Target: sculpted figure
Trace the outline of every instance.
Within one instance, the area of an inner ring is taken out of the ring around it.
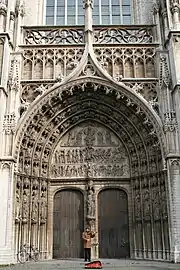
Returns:
[[[22,219],[25,223],[28,219],[29,211],[29,198],[28,200],[29,196],[29,191],[28,189],[24,189],[23,194],[23,201],[22,208],[23,206],[22,213]]]
[[[86,202],[87,208],[87,218],[94,218],[95,216],[95,199],[94,190],[93,181],[91,180],[89,180],[87,186],[87,204]]]
[[[16,221],[19,221],[20,217],[20,193],[19,195],[20,191],[19,189],[16,189],[16,204],[15,213],[15,217]]]
[[[47,218],[47,203],[46,192],[42,191],[41,197],[41,201],[40,216],[41,222],[45,222]]]
[[[34,190],[32,194],[32,208],[31,217],[32,221],[37,222],[38,216],[38,194],[37,192],[39,191],[35,190]]]

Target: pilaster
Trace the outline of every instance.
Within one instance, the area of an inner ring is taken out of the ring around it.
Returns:
[[[180,156],[170,155],[168,155],[167,159],[168,179],[169,200],[170,208],[170,214],[169,212],[170,220],[170,236],[171,256],[171,260],[176,263],[180,262],[180,195],[179,197],[180,191]]]
[[[15,261],[13,249],[13,232],[12,228],[13,224],[13,203],[12,205],[13,197],[13,180],[14,168],[14,164],[13,160],[9,159],[10,160],[2,159],[0,161],[0,198],[1,205],[0,212],[0,228],[1,232],[0,237],[0,264],[14,263]]]

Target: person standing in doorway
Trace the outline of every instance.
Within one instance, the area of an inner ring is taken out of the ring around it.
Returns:
[[[84,253],[85,261],[89,261],[90,263],[91,259],[91,239],[95,237],[95,233],[89,230],[91,229],[88,227],[87,227],[84,232],[83,231],[82,237],[84,241]]]

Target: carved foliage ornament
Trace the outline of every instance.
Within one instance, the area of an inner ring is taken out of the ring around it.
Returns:
[[[153,33],[152,28],[148,28],[134,29],[126,29],[119,27],[117,28],[109,28],[94,30],[94,42],[99,44],[110,43],[118,43],[122,44],[127,43],[152,43],[153,41]]]
[[[45,45],[60,44],[64,45],[65,44],[82,44],[84,41],[84,34],[82,29],[67,29],[63,28],[50,30],[48,28],[43,29],[43,32],[42,30],[28,29],[25,28],[24,31],[24,40],[25,44],[30,45],[36,44],[37,45]]]

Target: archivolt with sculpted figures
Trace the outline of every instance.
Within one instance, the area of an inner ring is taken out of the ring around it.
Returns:
[[[21,231],[21,240],[26,241],[29,237],[36,244],[37,237],[45,250],[47,246],[48,192],[48,183],[54,184],[61,180],[65,183],[74,182],[78,179],[84,186],[88,177],[98,180],[109,182],[114,179],[124,182],[129,182],[132,188],[132,217],[133,227],[132,232],[139,254],[144,252],[143,258],[147,257],[146,250],[153,250],[152,244],[153,237],[153,228],[157,227],[158,235],[156,249],[163,249],[161,242],[165,240],[168,249],[168,240],[163,236],[162,223],[164,227],[164,232],[167,233],[167,212],[165,190],[165,173],[163,173],[163,135],[160,122],[158,117],[148,104],[130,90],[98,79],[87,78],[80,81],[74,81],[51,91],[50,88],[38,101],[34,101],[33,112],[29,109],[22,118],[22,122],[17,135],[17,148],[15,154],[19,162],[18,167],[16,189],[16,207],[15,211],[16,221],[16,235],[18,240],[18,232]],[[87,201],[87,208],[90,216],[95,214],[90,207]],[[164,202],[164,209],[160,202]],[[87,194],[89,199],[92,194]],[[32,229],[28,233],[28,228]],[[138,234],[139,230],[143,233]],[[95,199],[93,196],[93,204]]]

